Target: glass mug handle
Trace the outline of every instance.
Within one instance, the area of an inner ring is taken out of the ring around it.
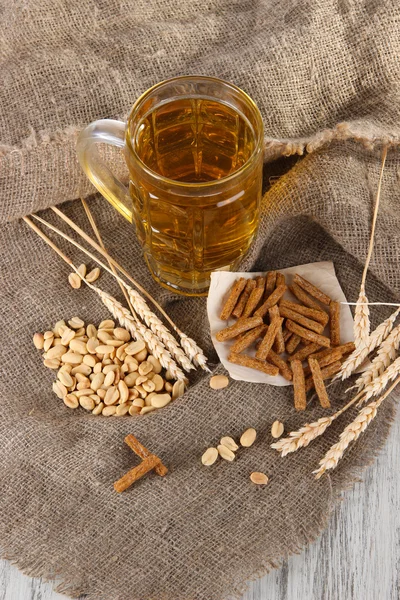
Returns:
[[[89,179],[97,189],[131,224],[133,220],[132,207],[132,202],[127,187],[113,175],[110,169],[101,159],[96,144],[103,143],[115,146],[121,149],[125,147],[125,133],[126,123],[119,121],[107,119],[103,119],[94,122],[89,125],[80,133],[77,143],[77,151],[78,159],[82,168]]]

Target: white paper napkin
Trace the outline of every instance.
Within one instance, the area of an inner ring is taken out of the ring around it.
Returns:
[[[234,281],[239,277],[250,278],[267,275],[263,272],[249,273],[236,273],[224,271],[219,271],[211,273],[211,283],[207,303],[207,310],[213,344],[222,363],[232,379],[258,383],[267,383],[272,385],[281,386],[292,385],[280,375],[273,377],[255,370],[228,362],[229,349],[234,341],[218,342],[215,337],[217,332],[227,326],[233,324],[236,320],[222,321],[218,318],[223,304]],[[318,287],[335,301],[345,302],[346,298],[337,279],[333,263],[326,261],[287,268],[278,270],[285,275],[287,284],[291,285],[294,275],[297,273]],[[341,305],[340,317],[341,339],[342,344],[353,341],[353,319],[349,305]],[[288,290],[284,295],[285,299],[298,302]],[[254,348],[247,353],[254,356]]]

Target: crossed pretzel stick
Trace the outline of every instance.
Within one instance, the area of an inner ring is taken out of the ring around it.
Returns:
[[[159,476],[165,476],[168,470],[162,462],[160,458],[148,450],[131,434],[129,434],[124,441],[142,460],[140,464],[129,471],[117,481],[114,484],[114,489],[119,493],[123,492],[144,475],[153,469]]]

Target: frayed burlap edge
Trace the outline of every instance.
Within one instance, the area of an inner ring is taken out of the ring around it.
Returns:
[[[331,487],[331,498],[325,514],[317,521],[312,529],[303,534],[303,538],[291,545],[285,556],[272,560],[261,560],[261,564],[248,571],[245,582],[232,582],[232,592],[225,600],[239,600],[247,590],[250,583],[281,567],[287,558],[295,554],[300,555],[310,543],[315,542],[328,525],[334,511],[344,499],[344,492],[353,488],[355,484],[360,482],[367,467],[373,463],[384,447],[397,411],[395,403],[399,400],[400,395],[397,391],[392,393],[392,399],[386,401],[385,412],[385,423],[379,423],[381,436],[374,446],[370,446],[356,462],[352,457],[352,466],[346,465],[345,473],[341,471],[340,467],[330,475],[326,474],[330,482],[332,477],[338,478],[340,482],[335,493]],[[74,598],[82,596],[87,600],[109,600],[104,596],[100,596],[96,593],[88,592],[84,587],[71,579],[67,581],[60,570],[55,569],[49,570],[48,564],[40,558],[34,561],[22,559],[21,553],[13,550],[12,534],[7,539],[3,539],[1,543],[0,557],[7,560],[28,577],[39,577],[44,581],[54,584],[54,590],[58,593]],[[222,370],[221,364],[213,370],[214,374]],[[289,456],[281,460],[291,460]],[[189,597],[183,600],[196,600]],[[382,416],[378,413],[377,419]],[[303,453],[308,449],[302,449]]]
[[[21,147],[0,146],[0,197],[4,196],[8,200],[0,204],[0,223],[9,222],[27,215],[70,200],[91,195],[96,191],[83,172],[76,157],[76,141],[81,129],[71,125],[63,131],[31,133],[22,143]],[[400,136],[383,131],[381,126],[376,126],[360,121],[338,123],[334,128],[322,130],[308,137],[291,139],[277,139],[265,137],[264,161],[268,162],[284,157],[311,153],[337,140],[344,141],[355,140],[370,150],[380,146],[396,147],[400,145]],[[126,179],[126,168],[122,158],[111,148],[105,151],[105,159],[111,162],[113,170],[120,179]],[[32,190],[31,179],[27,174],[35,172],[35,186]],[[66,169],[70,176],[64,177]]]
[[[362,144],[366,149],[371,150],[377,147],[382,146],[395,147],[400,145],[400,137],[397,135],[383,134],[381,128],[376,128],[363,122],[356,122],[342,122],[337,124],[334,128],[322,130],[308,137],[301,138],[280,140],[266,137],[265,141],[264,158],[266,162],[278,159],[282,156],[286,157],[294,155],[302,155],[306,152],[311,153],[329,144],[334,141],[348,141],[353,140]]]

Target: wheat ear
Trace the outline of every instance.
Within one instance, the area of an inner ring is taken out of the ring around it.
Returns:
[[[343,456],[350,443],[357,440],[375,417],[378,408],[386,397],[390,394],[400,381],[399,376],[392,385],[376,400],[372,402],[362,409],[357,416],[344,430],[340,435],[339,441],[331,447],[319,463],[319,467],[314,473],[317,480],[328,470],[335,469],[339,461]]]
[[[381,375],[390,364],[396,357],[396,352],[400,345],[400,325],[397,325],[388,336],[381,344],[376,355],[371,364],[361,375],[356,381],[353,387],[360,391],[372,382],[376,378]]]
[[[400,371],[400,357],[397,357],[388,367],[385,371],[378,376],[373,380],[358,393],[356,397],[359,401],[359,405],[364,403],[369,400],[373,396],[375,396],[381,393],[391,381],[396,378]]]
[[[354,342],[357,349],[363,350],[367,346],[370,332],[370,322],[369,315],[370,313],[368,305],[368,300],[365,294],[365,287],[363,282],[360,287],[360,292],[355,309],[354,322]]]
[[[168,329],[156,315],[152,312],[147,303],[138,292],[128,285],[125,285],[131,303],[138,314],[151,330],[159,337],[176,361],[187,371],[189,371],[196,368],[185,353],[179,346],[176,340]]]
[[[400,311],[400,309],[398,309],[389,317],[375,329],[369,337],[366,345],[356,348],[347,358],[343,363],[341,369],[338,374],[334,377],[332,381],[339,379],[345,380],[352,374],[357,367],[361,365],[369,354],[379,346],[380,346],[382,342],[389,334]]]
[[[206,365],[207,358],[201,348],[194,341],[181,331],[155,299],[116,261],[110,255],[107,251],[98,244],[60,210],[55,206],[50,208],[65,222],[105,258],[110,261],[117,270],[121,273],[145,296],[149,299],[163,316],[180,338],[185,340],[182,346],[190,360],[194,349],[196,350],[195,354],[198,358],[197,364],[206,371],[210,371]],[[104,268],[104,264],[99,259],[61,231],[35,215],[32,216],[69,241],[93,259],[98,264]],[[106,267],[106,269],[119,281],[123,281],[114,274]]]
[[[137,340],[145,341],[143,336],[139,331],[135,320],[128,310],[118,301],[108,293],[93,285],[86,282],[86,283],[92,290],[96,292],[109,311],[119,323],[123,327],[128,330],[132,337]],[[85,281],[83,277],[81,277],[83,281]]]
[[[104,304],[113,316],[117,319],[121,326],[127,329],[135,339],[142,340],[146,343],[149,350],[160,362],[163,367],[169,370],[172,378],[176,380],[183,380],[186,384],[187,380],[182,370],[177,365],[164,345],[151,330],[133,316],[130,313],[121,303],[108,293],[93,285],[88,283],[82,278],[86,284],[98,294]],[[79,274],[77,269],[71,265],[74,270]]]
[[[163,367],[169,370],[172,378],[176,380],[183,380],[186,384],[187,380],[182,370],[177,365],[163,344],[154,333],[138,320],[134,318],[126,308],[116,299],[106,292],[95,286],[86,282],[87,285],[97,293],[112,315],[118,320],[122,327],[126,328],[134,338],[142,340],[146,343],[149,350],[160,362]],[[78,270],[73,267],[78,274]]]
[[[324,417],[315,422],[309,424],[307,423],[297,431],[291,432],[289,433],[289,437],[283,438],[271,445],[271,447],[281,453],[282,458],[288,454],[296,451],[300,448],[308,446],[310,442],[324,433],[334,420],[335,416],[330,417]]]
[[[193,339],[182,333],[181,336],[181,344],[187,355],[194,363],[197,366],[208,372],[211,372],[207,364],[207,358],[204,354],[202,350]]]

